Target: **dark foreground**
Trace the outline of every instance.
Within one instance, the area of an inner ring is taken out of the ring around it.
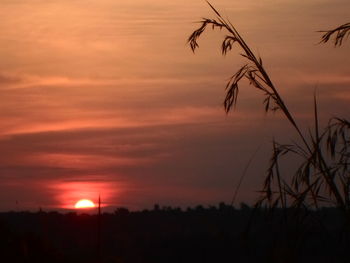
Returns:
[[[0,213],[0,262],[75,262],[116,262],[134,263],[143,262],[165,263],[170,262],[280,262],[350,262],[350,231],[341,214],[336,209],[323,209],[317,212],[300,213],[278,210],[273,213],[252,209],[246,206],[236,209],[222,204],[218,207],[205,208],[201,206],[183,211],[179,209],[155,207],[152,211],[130,212],[122,207],[112,214],[92,215],[70,213],[62,214],[56,212],[18,213]]]

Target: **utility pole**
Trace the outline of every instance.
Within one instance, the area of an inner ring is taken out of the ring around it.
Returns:
[[[99,193],[98,204],[98,220],[97,239],[97,253],[98,261],[99,263],[103,262],[101,260],[101,198]]]

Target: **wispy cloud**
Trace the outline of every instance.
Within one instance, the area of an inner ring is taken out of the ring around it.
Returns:
[[[51,206],[58,205],[68,207],[78,197],[80,188],[96,195],[96,189],[107,189],[103,200],[109,204],[121,204],[136,207],[149,206],[161,200],[165,203],[182,205],[199,202],[227,201],[245,162],[260,143],[266,142],[243,188],[242,198],[252,200],[260,182],[260,175],[265,169],[264,162],[268,157],[267,145],[273,135],[284,140],[289,131],[279,114],[264,116],[261,99],[245,82],[240,92],[241,99],[235,112],[227,116],[222,108],[226,80],[240,65],[240,60],[232,54],[222,59],[215,34],[205,37],[198,52],[194,57],[186,45],[186,39],[195,26],[193,22],[211,13],[203,2],[147,0],[140,0],[120,2],[109,0],[76,1],[8,0],[0,2],[0,43],[2,58],[0,62],[0,148],[2,152],[0,159],[0,209],[13,205],[17,197],[25,207]],[[268,70],[292,109],[306,127],[313,113],[307,107],[316,85],[320,101],[320,111],[326,116],[325,112],[347,113],[345,109],[349,100],[348,45],[340,49],[317,45],[320,36],[316,31],[348,19],[349,1],[343,0],[336,5],[327,0],[314,0],[303,3],[289,0],[277,5],[273,0],[236,2],[224,0],[217,7],[230,17],[248,41],[264,59]],[[22,192],[16,197],[14,192]]]

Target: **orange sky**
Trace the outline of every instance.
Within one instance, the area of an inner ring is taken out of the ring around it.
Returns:
[[[241,92],[236,112],[226,116],[222,107],[226,80],[238,69],[242,62],[235,50],[224,59],[220,54],[220,33],[206,33],[201,40],[199,49],[194,56],[185,42],[197,25],[193,22],[213,15],[204,1],[135,0],[131,1],[99,0],[52,1],[34,0],[5,0],[0,2],[0,87],[1,91],[0,104],[0,210],[13,209],[71,207],[80,197],[96,200],[100,192],[105,205],[127,206],[133,209],[152,207],[154,203],[173,205],[215,204],[221,201],[229,202],[245,164],[258,146],[262,145],[239,194],[239,201],[254,202],[261,182],[273,136],[287,142],[292,135],[279,114],[264,116],[261,96],[246,84]],[[303,127],[311,123],[313,90],[317,87],[323,123],[331,116],[339,115],[349,119],[350,83],[350,45],[348,40],[341,48],[318,44],[321,35],[318,30],[329,29],[349,21],[350,2],[325,0],[253,1],[237,2],[223,0],[211,2],[233,22],[256,53],[261,56],[272,78]]]

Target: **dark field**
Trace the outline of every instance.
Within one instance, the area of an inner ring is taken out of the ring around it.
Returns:
[[[143,262],[348,262],[349,236],[348,226],[342,221],[342,217],[336,209],[323,209],[316,212],[302,212],[277,210],[273,213],[256,210],[244,205],[238,210],[224,204],[218,206],[206,208],[200,206],[184,211],[169,207],[161,208],[157,206],[151,211],[130,212],[124,208],[117,209],[115,213],[98,215],[77,214],[73,213],[63,214],[55,212],[9,212],[0,214],[1,226],[1,255],[5,262],[128,262],[132,263]]]

